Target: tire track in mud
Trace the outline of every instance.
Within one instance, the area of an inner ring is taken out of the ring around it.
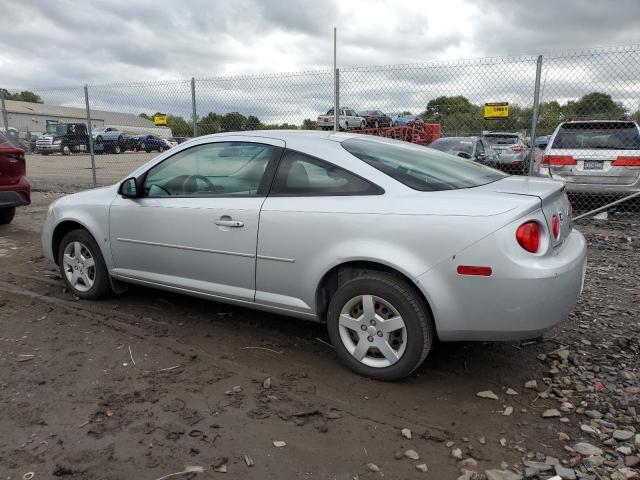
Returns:
[[[61,309],[67,313],[72,313],[100,323],[119,332],[125,332],[140,339],[151,340],[163,347],[186,356],[193,355],[194,351],[212,367],[219,366],[243,379],[261,383],[269,373],[232,361],[216,357],[203,347],[193,343],[186,343],[184,339],[177,338],[171,341],[170,331],[160,336],[152,333],[159,325],[170,330],[172,324],[144,318],[114,310],[106,312],[99,308],[88,307],[85,302],[68,300],[52,295],[39,293],[14,282],[0,281],[0,289],[6,293],[31,298]],[[306,392],[302,395],[288,390],[287,395],[294,402],[300,405],[324,405],[326,409],[339,410],[356,419],[370,422],[396,429],[409,428],[417,432],[430,430],[447,431],[446,427],[435,425],[398,415],[392,417],[382,413],[373,406],[367,407],[365,415],[361,406],[354,406],[350,402],[330,394]],[[65,284],[49,278],[40,278],[34,275],[11,273],[10,276],[35,281],[62,288]],[[306,363],[298,366],[310,368]],[[145,325],[139,327],[130,322]],[[329,391],[330,386],[322,386]]]

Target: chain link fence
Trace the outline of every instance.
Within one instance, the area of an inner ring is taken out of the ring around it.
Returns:
[[[640,190],[640,135],[637,124],[640,118],[640,45],[526,56],[371,67],[306,72],[56,88],[37,88],[33,93],[26,90],[3,90],[2,127],[29,153],[28,172],[36,188],[70,190],[114,183],[158,153],[194,136],[239,130],[332,128],[337,76],[339,124],[344,129],[418,142],[516,174],[550,177],[565,180],[577,215],[598,208],[637,209],[635,194]]]

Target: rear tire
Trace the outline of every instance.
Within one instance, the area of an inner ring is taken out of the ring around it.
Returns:
[[[15,215],[16,209],[15,207],[9,207],[7,208],[1,208],[0,211],[0,225],[9,224],[13,219]]]
[[[58,263],[61,275],[68,289],[75,295],[83,299],[96,300],[112,294],[109,276],[102,254],[95,240],[86,230],[79,229],[72,231],[65,235],[60,244],[57,254]],[[81,274],[80,281],[74,280],[74,272]],[[65,250],[69,256],[65,257]]]
[[[330,339],[341,362],[355,372],[363,376],[382,381],[396,381],[408,376],[422,363],[432,347],[435,335],[432,316],[429,309],[415,288],[403,280],[389,273],[373,271],[362,271],[360,275],[341,285],[331,299],[327,316],[327,326]],[[357,359],[359,343],[363,342],[364,357]],[[393,326],[385,327],[384,322],[394,320]],[[365,299],[370,299],[370,309],[365,308]],[[378,351],[377,343],[384,349]],[[399,323],[403,323],[403,327],[395,327]],[[374,315],[366,314],[373,311]],[[386,356],[382,350],[386,350]]]

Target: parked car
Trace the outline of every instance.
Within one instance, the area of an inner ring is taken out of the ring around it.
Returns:
[[[360,112],[360,116],[364,118],[366,123],[366,127],[372,127],[376,128],[383,127],[387,127],[391,126],[392,119],[379,110],[366,110]]]
[[[83,123],[59,123],[47,126],[47,131],[45,135],[40,136],[36,142],[36,151],[43,155],[47,155],[51,153],[61,153],[64,155],[69,155],[74,152],[89,152],[89,136],[87,132],[87,126]]]
[[[27,205],[30,203],[30,191],[31,187],[26,177],[26,167],[24,154],[24,150],[17,147],[2,133],[0,133],[0,224],[7,224],[11,222],[15,215],[16,207]]]
[[[178,145],[179,144],[175,138],[166,138],[168,139],[164,139],[165,143],[166,144],[168,148],[172,148]]]
[[[535,139],[534,142],[535,147],[542,149],[545,149],[547,146],[551,137],[551,135],[547,135],[543,136],[540,136]]]
[[[100,127],[92,129],[92,136],[96,144],[109,141],[117,141],[119,145],[122,144],[124,139],[124,134],[118,129],[114,127]]]
[[[392,117],[392,126],[410,126],[419,127],[424,126],[424,122],[421,117],[417,115],[405,114],[397,114]]]
[[[637,122],[630,121],[608,120],[598,120],[594,121],[582,121],[564,122],[558,125],[547,146],[541,164],[540,175],[565,181],[569,192],[607,194],[615,196],[631,194],[640,190],[640,135],[640,129]]]
[[[491,132],[484,135],[484,138],[488,140],[492,145],[494,150],[499,156],[499,160],[496,167],[510,174],[526,174],[528,171],[528,163],[529,147],[527,142],[523,135],[519,133],[503,132]]]
[[[164,140],[156,136],[148,134],[149,135],[141,135],[136,137],[135,150],[143,150],[149,153],[152,151],[157,150],[158,152],[162,152],[170,148],[169,147]]]
[[[471,159],[478,162],[491,166],[495,166],[498,161],[498,156],[494,151],[491,144],[481,137],[449,137],[437,139],[430,144],[428,147],[467,159]]]
[[[188,140],[190,140],[190,138],[188,137],[173,137],[176,141],[179,144],[183,143]]]
[[[365,128],[366,122],[364,118],[356,113],[352,108],[345,107],[340,108],[339,119],[339,126],[340,130],[359,129]],[[317,128],[323,130],[333,130],[334,126],[334,109],[330,108],[325,115],[318,116],[317,123]]]
[[[509,340],[535,337],[567,316],[582,289],[587,245],[583,236],[573,229],[563,183],[548,179],[512,177],[479,164],[426,147],[380,137],[271,130],[263,132],[238,132],[199,137],[155,157],[119,184],[62,197],[52,204],[41,231],[45,256],[56,262],[70,292],[83,299],[97,299],[134,283],[326,323],[337,356],[355,372],[381,380],[397,380],[411,373],[426,358],[436,337],[441,341],[474,340]]]

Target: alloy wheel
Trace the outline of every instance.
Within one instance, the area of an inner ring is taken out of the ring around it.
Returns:
[[[376,368],[383,368],[394,364],[401,358],[406,348],[407,340],[407,331],[404,321],[398,311],[391,303],[380,297],[365,294],[354,297],[344,304],[339,319],[339,334],[345,348],[358,361],[368,366]]]
[[[95,260],[86,245],[78,241],[74,241],[67,244],[64,251],[63,260],[64,273],[69,284],[75,289],[81,292],[85,292],[89,290],[93,287],[96,277]]]

